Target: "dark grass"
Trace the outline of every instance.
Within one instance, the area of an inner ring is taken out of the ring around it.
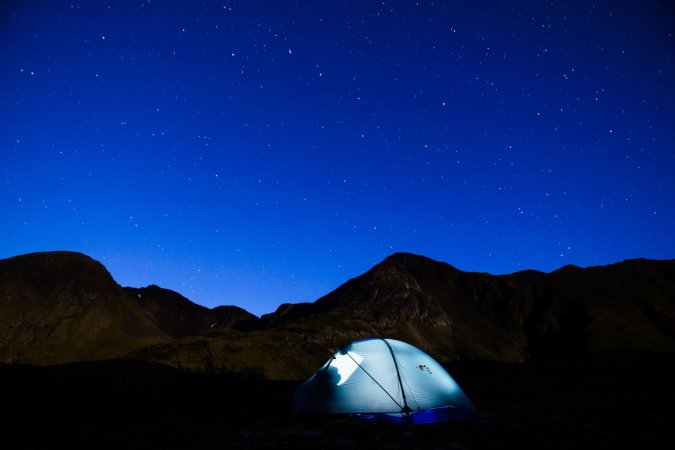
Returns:
[[[125,360],[73,364],[54,367],[0,366],[0,379],[5,417],[1,428],[0,447],[11,449],[46,448],[82,449],[99,448],[131,449],[319,448],[406,448],[425,449],[448,448],[668,448],[675,435],[675,416],[672,405],[675,395],[675,357],[671,354],[617,354],[602,356],[533,361],[523,364],[505,364],[485,362],[452,363],[448,368],[479,410],[476,418],[469,421],[416,426],[366,422],[345,418],[310,418],[293,416],[291,409],[291,397],[298,382],[269,381],[258,379],[252,374],[189,374],[151,363]]]

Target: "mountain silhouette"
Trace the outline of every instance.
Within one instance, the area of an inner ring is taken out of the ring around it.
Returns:
[[[193,334],[203,334],[216,327],[227,327],[258,318],[238,307],[226,306],[210,309],[197,305],[175,292],[154,286],[139,289],[123,288],[116,283],[103,265],[87,256],[73,252],[46,252],[29,254],[0,260],[0,362],[11,363],[52,364],[113,358],[153,344],[165,343]]]
[[[262,317],[262,322],[272,327],[286,323],[318,321],[322,327],[333,322],[336,334],[344,322],[361,324],[357,328],[372,331],[395,333],[439,354],[484,359],[515,360],[543,352],[580,351],[603,352],[617,350],[658,351],[675,349],[675,261],[631,260],[612,265],[583,269],[569,265],[549,274],[531,270],[499,276],[461,271],[447,264],[417,255],[398,253],[389,257],[362,276],[355,278],[313,303],[283,305],[274,313]]]
[[[236,306],[220,306],[210,309],[194,303],[176,292],[153,285],[143,288],[124,287],[124,291],[133,298],[138,299],[137,304],[151,315],[157,327],[174,338],[180,339],[188,336],[201,335],[207,333],[212,329],[237,327],[257,322],[257,317],[241,308]]]
[[[67,252],[33,253],[0,261],[0,362],[13,363],[47,364],[126,357],[156,362],[194,371],[253,373],[270,378],[297,379],[307,376],[341,344],[371,335],[401,339],[418,346],[442,362],[461,360],[523,361],[531,358],[624,351],[670,352],[675,350],[675,260],[634,259],[611,265],[586,268],[567,266],[548,274],[531,270],[505,275],[465,272],[425,257],[404,253],[393,254],[364,274],[350,280],[313,303],[283,304],[274,312],[259,318],[234,305],[209,309],[196,304],[177,293],[159,287],[121,288],[101,264],[82,254]]]

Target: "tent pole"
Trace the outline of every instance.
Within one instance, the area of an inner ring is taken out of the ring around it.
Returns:
[[[395,367],[399,384],[401,390],[403,401],[404,406],[400,412],[407,414],[412,411],[408,405],[407,406],[407,401],[401,378],[400,373],[396,359],[393,350],[388,342],[383,338],[380,339],[385,343],[388,348],[393,360]]]

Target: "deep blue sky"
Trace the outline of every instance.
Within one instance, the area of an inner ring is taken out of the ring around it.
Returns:
[[[414,252],[453,264],[462,270],[507,273],[528,268],[549,271],[569,263],[585,266],[610,263],[633,257],[675,258],[675,16],[666,2],[634,1],[557,2],[531,1],[338,2],[46,1],[2,2],[0,24],[0,258],[36,251],[64,249],[83,252],[103,262],[121,285],[159,284],[204,305],[237,304],[257,314],[273,311],[282,302],[312,301],[396,251]]]

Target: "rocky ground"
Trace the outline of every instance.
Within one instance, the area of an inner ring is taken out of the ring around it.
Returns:
[[[447,367],[479,409],[476,419],[463,422],[413,426],[363,422],[346,418],[306,418],[294,416],[290,408],[292,393],[299,382],[276,382],[224,375],[186,374],[154,364],[131,361],[115,361],[40,368],[25,366],[0,366],[4,418],[0,447],[11,449],[47,448],[186,449],[257,448],[407,448],[426,449],[449,448],[615,448],[619,447],[656,448],[665,446],[674,436],[675,412],[671,405],[675,392],[675,359],[672,354],[619,354],[611,356],[532,361],[522,364],[476,362],[454,364]]]

